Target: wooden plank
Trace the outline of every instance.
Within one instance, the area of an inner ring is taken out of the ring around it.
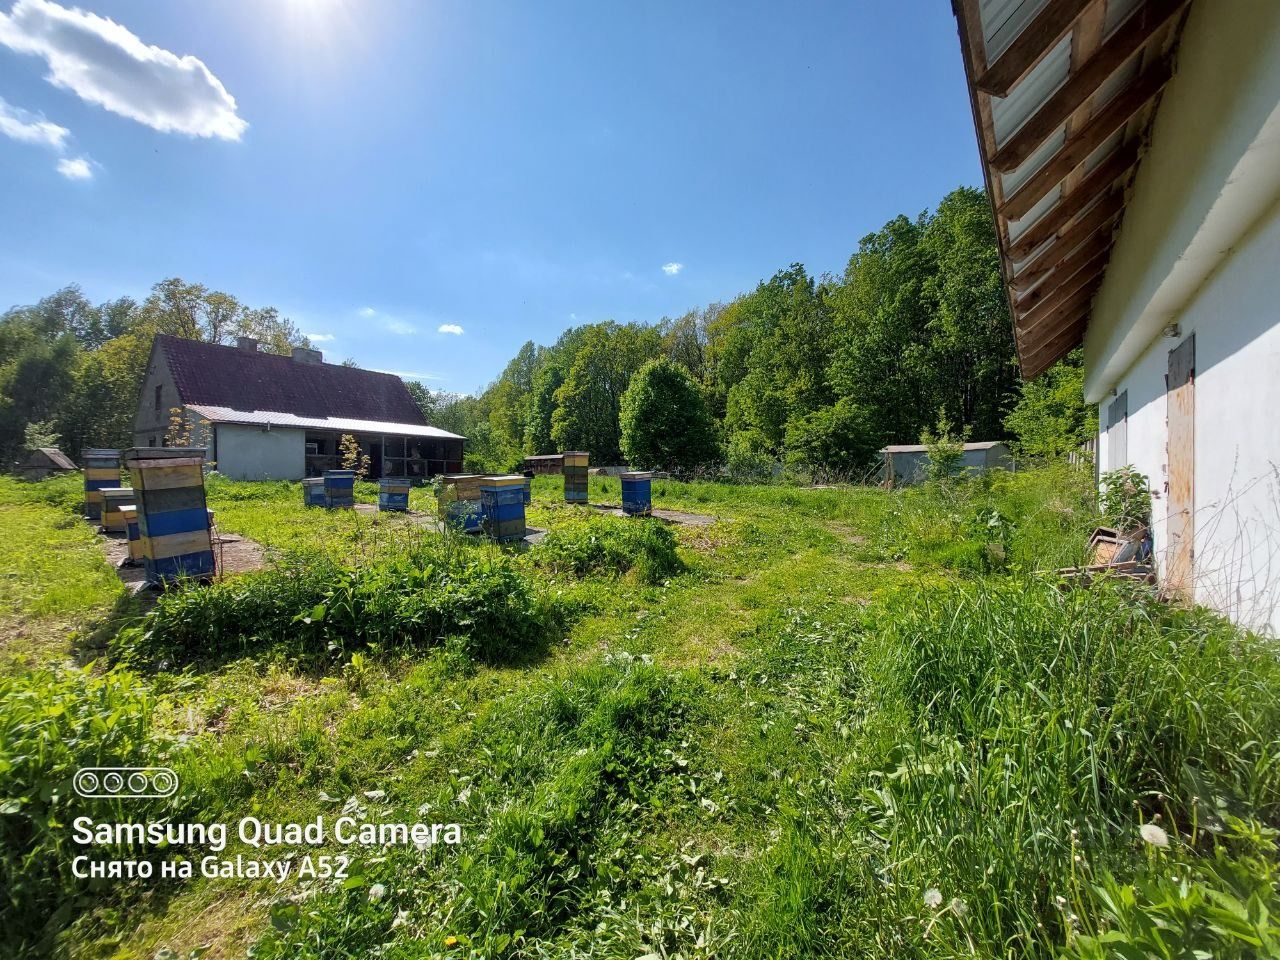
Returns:
[[[996,97],[1006,97],[1013,86],[1051,50],[1071,28],[1077,17],[1096,4],[1100,5],[1102,0],[1050,0],[998,58],[973,81],[977,89]]]
[[[1025,378],[1030,379],[1038,375],[1081,343],[1086,329],[1089,312],[1087,306],[1063,325],[1058,333],[1046,340],[1038,342],[1022,356],[1022,362]]]
[[[1025,264],[1015,273],[1014,280],[1032,281],[1050,271],[1085,240],[1110,224],[1123,209],[1124,200],[1123,193],[1115,192],[1105,196],[1065,231],[1058,239],[1038,253],[1033,260]],[[1024,282],[1024,289],[1028,284]]]
[[[1108,253],[1104,252],[1062,284],[1052,297],[1048,298],[1035,309],[1016,319],[1016,331],[1026,337],[1042,326],[1053,328],[1065,316],[1088,304],[1101,282],[1108,259]]]
[[[203,471],[199,465],[154,467],[140,470],[135,462],[132,471],[134,485],[143,490],[156,490],[190,486],[203,487]]]
[[[1103,44],[1008,140],[990,160],[994,168],[1002,172],[1014,170],[1071,117],[1119,67],[1142,49],[1145,44],[1164,24],[1184,7],[1189,0],[1148,0],[1105,40]]]
[[[211,550],[211,538],[208,530],[155,537],[141,536],[142,550],[144,557],[155,560]]]
[[[1093,233],[1067,256],[1048,264],[1045,270],[1034,276],[1017,275],[1012,285],[1015,290],[1032,290],[1016,301],[1015,308],[1019,311],[1029,310],[1043,300],[1053,288],[1081,268],[1098,253],[1110,248],[1114,238],[1110,229],[1100,229]]]
[[[1167,533],[1168,545],[1165,566],[1164,586],[1167,592],[1191,600],[1194,592],[1194,509],[1195,435],[1194,426],[1195,337],[1194,332],[1168,354],[1167,419],[1167,458],[1168,470]]]
[[[1034,207],[1046,193],[1062,180],[1119,129],[1164,87],[1170,78],[1172,70],[1170,59],[1165,58],[1148,68],[1129,86],[1120,92],[1094,115],[1085,127],[1070,138],[1059,151],[1022,185],[1012,197],[1008,198],[1000,212],[1008,218],[1019,219]]]
[[[1132,170],[1138,159],[1138,140],[1134,139],[1121,145],[1084,177],[1079,184],[1009,245],[1008,254],[1015,261],[1023,261],[1045,242],[1056,234],[1095,199],[1104,194],[1117,179]]]

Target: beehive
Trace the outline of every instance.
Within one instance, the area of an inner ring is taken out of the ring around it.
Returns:
[[[354,508],[354,492],[355,470],[327,470],[323,475],[326,506],[330,508]]]
[[[531,504],[532,496],[532,479],[531,472],[526,472],[524,476],[523,493],[524,504],[527,506]]]
[[[588,502],[588,481],[589,453],[580,451],[565,451],[563,455],[563,472],[565,484],[565,502],[585,504]]]
[[[84,507],[86,520],[100,521],[102,508],[101,490],[108,487],[119,487],[121,482],[120,451],[115,449],[92,448],[84,450],[84,482],[85,498]]]
[[[302,485],[305,507],[326,507],[324,481],[322,477],[302,479]]]
[[[130,472],[137,508],[141,551],[148,582],[159,585],[186,577],[207,578],[216,573],[210,528],[211,520],[205,497],[203,466],[205,451],[201,448],[132,448],[125,453],[125,463]]]
[[[134,504],[135,499],[133,487],[118,487],[104,488],[100,491],[103,499],[102,506],[101,521],[103,529],[109,532],[120,533],[126,533],[126,521],[121,511],[121,507]]]
[[[482,478],[478,475],[458,474],[441,475],[438,496],[439,515],[443,522],[466,532],[478,531],[482,528],[483,510],[481,500],[480,483]]]
[[[127,536],[128,548],[128,564],[132,566],[141,563],[143,559],[137,507],[132,504],[121,506],[120,511],[124,518]]]
[[[485,534],[498,541],[505,542],[523,539],[526,534],[526,527],[524,503],[524,477],[517,475],[484,477],[480,482],[481,499],[483,511],[483,523]]]
[[[404,512],[408,511],[408,504],[410,488],[410,481],[406,478],[380,478],[379,483],[378,511]]]
[[[627,472],[621,474],[622,498],[622,510],[628,515],[649,516],[652,511],[652,499],[651,492],[652,472]]]

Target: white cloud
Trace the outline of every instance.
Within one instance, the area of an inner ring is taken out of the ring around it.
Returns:
[[[108,110],[164,132],[177,132],[195,136],[239,140],[248,123],[237,115],[236,101],[200,59],[190,55],[183,56],[144,42],[125,27],[109,19],[75,8],[69,9],[47,0],[17,0],[8,15],[0,13],[0,43],[14,50],[42,57],[49,67],[48,81]]]
[[[357,311],[359,315],[366,318],[370,318],[376,315],[376,311],[371,307],[367,306],[361,308]]]
[[[683,270],[684,266],[681,262],[668,262],[661,267],[662,271],[669,276],[674,276],[678,274]]]
[[[392,318],[385,318],[384,321],[385,328],[391,333],[404,336],[410,335],[416,332],[416,328],[410,323],[400,320]]]
[[[465,331],[460,325],[451,323],[446,323],[439,326],[437,332],[441,334],[448,334],[461,336]]]
[[[335,340],[335,336],[331,334],[321,333],[304,333],[304,336],[313,343],[331,342]]]
[[[58,172],[68,179],[75,180],[85,180],[92,179],[94,175],[93,167],[91,161],[86,157],[81,156],[76,158],[65,158],[58,161],[56,168]]]
[[[0,133],[19,142],[43,146],[56,150],[62,150],[70,131],[66,128],[45,120],[43,116],[34,114],[10,104],[0,96]]]

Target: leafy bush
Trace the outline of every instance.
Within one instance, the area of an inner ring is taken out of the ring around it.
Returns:
[[[726,453],[726,469],[729,479],[735,483],[767,483],[773,478],[777,460],[766,449],[764,436],[755,430],[744,430],[733,434],[728,443]]]
[[[719,460],[715,422],[700,388],[684,367],[666,358],[660,358],[648,362],[635,373],[620,400],[621,451],[631,465],[639,469],[660,469],[670,471],[695,471]]]
[[[149,731],[154,704],[150,693],[132,674],[120,669],[100,673],[90,668],[43,669],[0,679],[0,890],[0,953],[19,957],[49,937],[109,882],[76,879],[71,872],[72,858],[80,848],[73,846],[69,826],[73,817],[88,813],[100,821],[129,821],[145,811],[146,801],[83,800],[74,792],[72,780],[79,767],[153,765],[159,757]]]
[[[550,531],[535,554],[535,562],[544,569],[580,577],[596,574],[624,574],[632,570],[637,580],[646,584],[656,584],[681,572],[684,567],[676,552],[676,538],[668,527],[657,520],[586,515],[574,518]]]
[[[1130,531],[1149,526],[1151,521],[1151,500],[1148,478],[1131,466],[1125,466],[1102,474],[1101,512],[1108,523],[1123,531]]]
[[[554,602],[538,593],[529,577],[508,558],[487,556],[470,550],[452,550],[423,539],[404,551],[387,553],[362,564],[349,566],[312,556],[281,568],[238,577],[211,585],[177,590],[162,597],[142,625],[121,632],[113,643],[116,654],[126,659],[187,661],[274,646],[322,660],[373,645],[421,647],[441,646],[447,637],[459,637],[468,656],[489,661],[502,661],[524,655],[537,646],[561,612]]]
[[[1083,388],[1084,376],[1082,347],[1077,349],[1042,374],[1021,384],[1019,400],[1004,420],[1004,427],[1016,435],[1015,448],[1020,455],[1031,458],[1058,458],[1077,451],[1085,442],[1097,436],[1098,426],[1097,406],[1084,402]]]

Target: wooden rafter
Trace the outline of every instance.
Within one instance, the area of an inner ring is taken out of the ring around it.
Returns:
[[[1022,290],[1025,294],[1015,300],[1015,310],[1021,312],[1030,309],[1044,300],[1060,280],[1071,276],[1095,255],[1110,248],[1113,238],[1110,229],[1099,229],[1065,258],[1056,259],[1046,266],[1046,270],[1037,277],[1024,279],[1020,273],[1012,283],[1014,290]]]
[[[1030,334],[1046,323],[1058,319],[1066,312],[1087,302],[1096,286],[1100,283],[1109,255],[1109,251],[1102,251],[1090,260],[1070,277],[1066,278],[1048,297],[1034,308],[1015,319],[1015,329],[1022,334]]]
[[[1094,200],[1105,192],[1114,182],[1133,168],[1138,158],[1138,142],[1132,139],[1118,148],[1086,175],[1072,191],[1061,198],[1048,212],[1029,227],[1013,242],[1008,245],[1008,256],[1015,261],[1023,261],[1045,242],[1055,235]]]
[[[1107,195],[1092,207],[1056,240],[1016,272],[1010,283],[1016,286],[1019,281],[1025,282],[1023,289],[1037,278],[1052,270],[1055,265],[1074,250],[1086,239],[1105,226],[1109,226],[1110,222],[1123,209],[1123,195],[1116,191]]]
[[[1076,18],[1102,0],[1050,0],[1020,33],[1003,53],[976,78],[975,85],[977,89],[996,97],[1006,97],[1013,86],[1045,56],[1071,28]]]
[[[1140,51],[1156,32],[1184,7],[1189,0],[1148,0],[1105,40],[1101,47],[1081,66],[1072,72],[1069,78],[999,149],[991,159],[992,166],[1001,173],[1014,170],[1079,109],[1113,73]]]
[[[1035,206],[1038,201],[1118,130],[1161,90],[1171,76],[1171,64],[1168,58],[1164,58],[1147,68],[1127,87],[1115,96],[1063,145],[1061,149],[1007,199],[999,212],[1010,219],[1019,219]]]

